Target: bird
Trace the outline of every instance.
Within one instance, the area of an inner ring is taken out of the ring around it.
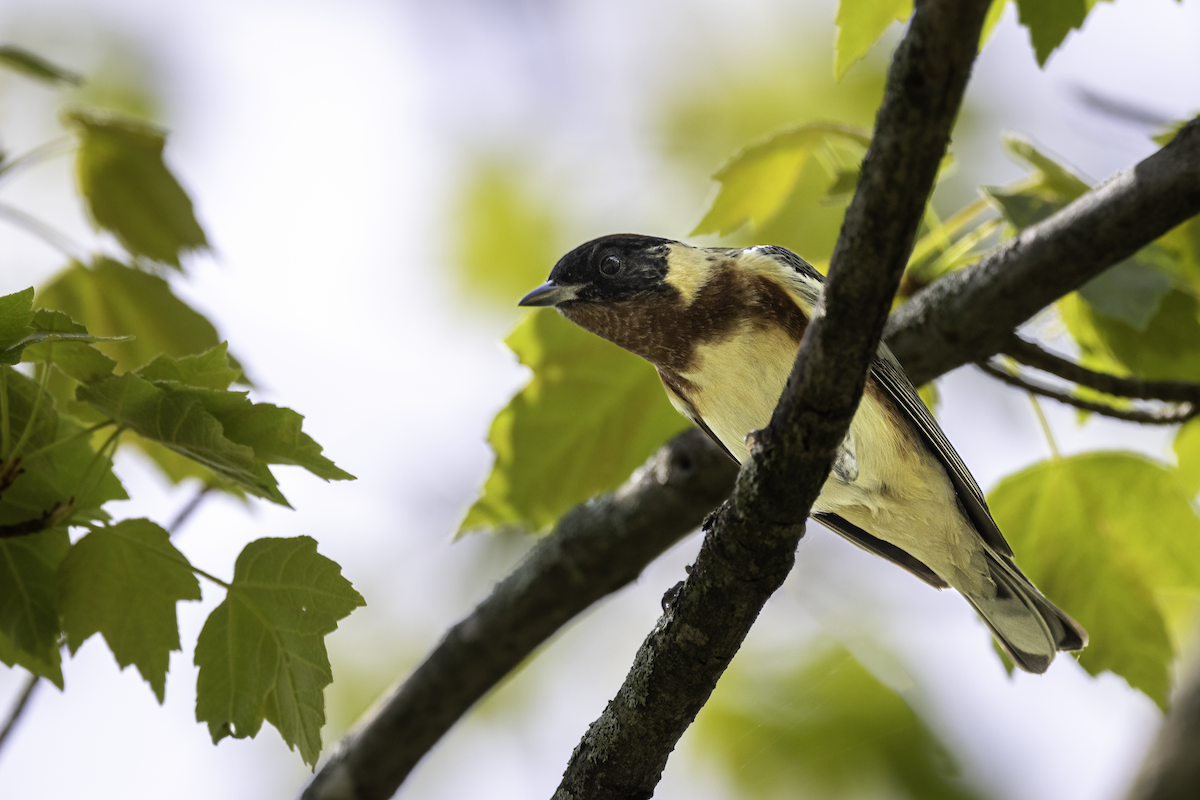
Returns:
[[[613,234],[589,241],[560,258],[545,281],[518,302],[521,307],[554,307],[568,320],[653,364],[672,404],[740,464],[748,459],[754,432],[766,427],[782,393],[809,321],[823,313],[823,276],[806,261],[783,246],[762,245],[745,248],[700,248],[669,239],[637,234]],[[886,345],[880,343],[858,408],[810,516],[862,548],[895,563],[937,589],[954,588],[971,604],[1015,666],[1032,673],[1045,673],[1058,651],[1080,651],[1089,641],[1085,630],[1044,596],[1015,564],[1012,550],[991,515],[981,490]]]

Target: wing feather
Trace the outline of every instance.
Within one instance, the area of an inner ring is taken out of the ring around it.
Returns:
[[[1012,550],[990,514],[985,497],[958,454],[950,443],[906,376],[900,363],[886,346],[881,344],[878,357],[872,367],[871,374],[923,434],[931,449],[945,467],[955,489],[964,512],[984,541],[997,552],[1012,558]]]
[[[933,452],[943,464],[954,486],[964,513],[984,541],[998,553],[1011,558],[1012,550],[990,514],[983,494],[967,468],[917,393],[898,360],[884,344],[880,344],[878,357],[872,367],[872,375],[921,432]],[[807,262],[786,248],[775,246],[761,246],[753,249],[770,255],[793,269],[799,278],[793,288],[797,291],[802,309],[806,302],[819,309],[819,303],[807,295],[815,285],[818,289],[824,280],[823,276]]]
[[[907,570],[917,577],[938,589],[949,588],[947,583],[922,562],[903,550],[870,534],[835,514],[818,512],[811,515],[815,519],[858,546],[867,551],[884,558]]]

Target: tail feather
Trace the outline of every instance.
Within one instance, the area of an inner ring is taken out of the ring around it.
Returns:
[[[1043,596],[1024,575],[1004,558],[988,551],[987,554],[994,590],[964,593],[1014,663],[1023,670],[1040,674],[1047,670],[1057,651],[1074,651],[1082,649],[1087,643],[1087,635],[1083,628]]]

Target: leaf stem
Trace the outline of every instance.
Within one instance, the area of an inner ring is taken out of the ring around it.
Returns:
[[[108,455],[110,462],[120,435],[126,430],[125,426],[119,425],[96,452],[80,477],[72,497],[78,497],[82,492],[85,485],[96,465],[105,455],[106,451],[112,450]]]
[[[193,565],[189,565],[192,572],[228,590],[232,589],[232,585],[224,581]]]
[[[25,426],[21,436],[8,455],[12,459],[18,458],[21,450],[31,436],[36,423],[38,413],[42,399],[47,393],[47,389],[51,367],[51,357],[53,345],[49,344],[47,349],[46,368],[43,373]]]
[[[116,420],[108,419],[81,430],[63,439],[59,440],[33,451],[25,456],[23,460],[28,461],[41,456],[61,446],[64,446],[82,437],[88,436],[105,427],[116,424]]]
[[[1052,430],[1040,404],[1038,396],[1031,392],[1028,394],[1050,449],[1053,460],[1061,460],[1062,456],[1057,446]]]

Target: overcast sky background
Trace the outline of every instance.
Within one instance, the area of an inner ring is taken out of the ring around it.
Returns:
[[[663,176],[644,143],[657,103],[697,73],[725,69],[747,53],[833,37],[833,2],[494,2],[454,0],[442,3],[94,0],[8,0],[0,10],[0,40],[25,45],[86,74],[117,35],[164,102],[160,117],[172,131],[166,157],[191,193],[216,252],[194,260],[180,292],[212,318],[263,388],[260,396],[304,413],[306,429],[357,482],[327,485],[298,469],[276,470],[295,511],[216,499],[205,503],[176,540],[195,565],[227,577],[243,544],[261,536],[313,535],[369,602],[329,638],[334,671],[327,744],[389,683],[406,673],[518,558],[526,542],[480,536],[452,544],[450,534],[489,469],[488,422],[525,378],[499,340],[518,316],[461,301],[447,254],[458,234],[449,211],[469,153],[490,142],[517,142],[571,180],[571,201],[589,212],[581,238],[624,229],[682,238],[699,218],[706,198]],[[1065,657],[1046,676],[1004,676],[988,636],[961,597],[934,591],[815,527],[802,544],[797,568],[748,642],[748,651],[826,630],[897,685],[952,746],[964,773],[1006,798],[1102,800],[1119,797],[1159,717],[1152,703],[1111,675],[1092,680]],[[222,593],[204,584],[205,601],[179,606],[184,653],[174,654],[163,708],[132,668],[120,673],[103,642],[94,637],[65,666],[66,694],[44,684],[0,760],[3,797],[285,798],[299,791],[308,772],[269,725],[252,741],[211,742],[195,718],[191,645]],[[971,91],[979,100],[984,184],[1000,184],[1023,174],[999,149],[1001,130],[1022,131],[1096,181],[1154,152],[1145,130],[1092,112],[1078,90],[1096,90],[1175,120],[1200,110],[1200,3],[1099,3],[1085,27],[1040,71],[1011,7],[977,65]],[[409,779],[400,798],[549,797],[573,746],[618,687],[637,647],[660,613],[659,598],[682,574],[698,545],[694,536],[649,568],[638,584],[590,611],[452,733]],[[941,423],[986,491],[1005,475],[1046,457],[1048,451],[1026,399],[965,368],[943,380]],[[48,138],[54,94],[6,76],[0,94],[0,134],[15,153]],[[1073,411],[1047,406],[1060,447],[1067,453],[1120,445],[1167,458],[1166,434],[1100,420],[1078,428]],[[61,159],[4,187],[0,200],[43,215],[86,241],[86,222],[65,212],[68,164]],[[62,265],[60,255],[10,227],[0,227],[0,294],[41,283]],[[168,488],[140,461],[123,457],[117,466],[134,499],[116,513],[167,522],[192,493]],[[722,786],[684,738],[655,797],[721,797]],[[0,671],[0,708],[5,709],[25,676]]]

